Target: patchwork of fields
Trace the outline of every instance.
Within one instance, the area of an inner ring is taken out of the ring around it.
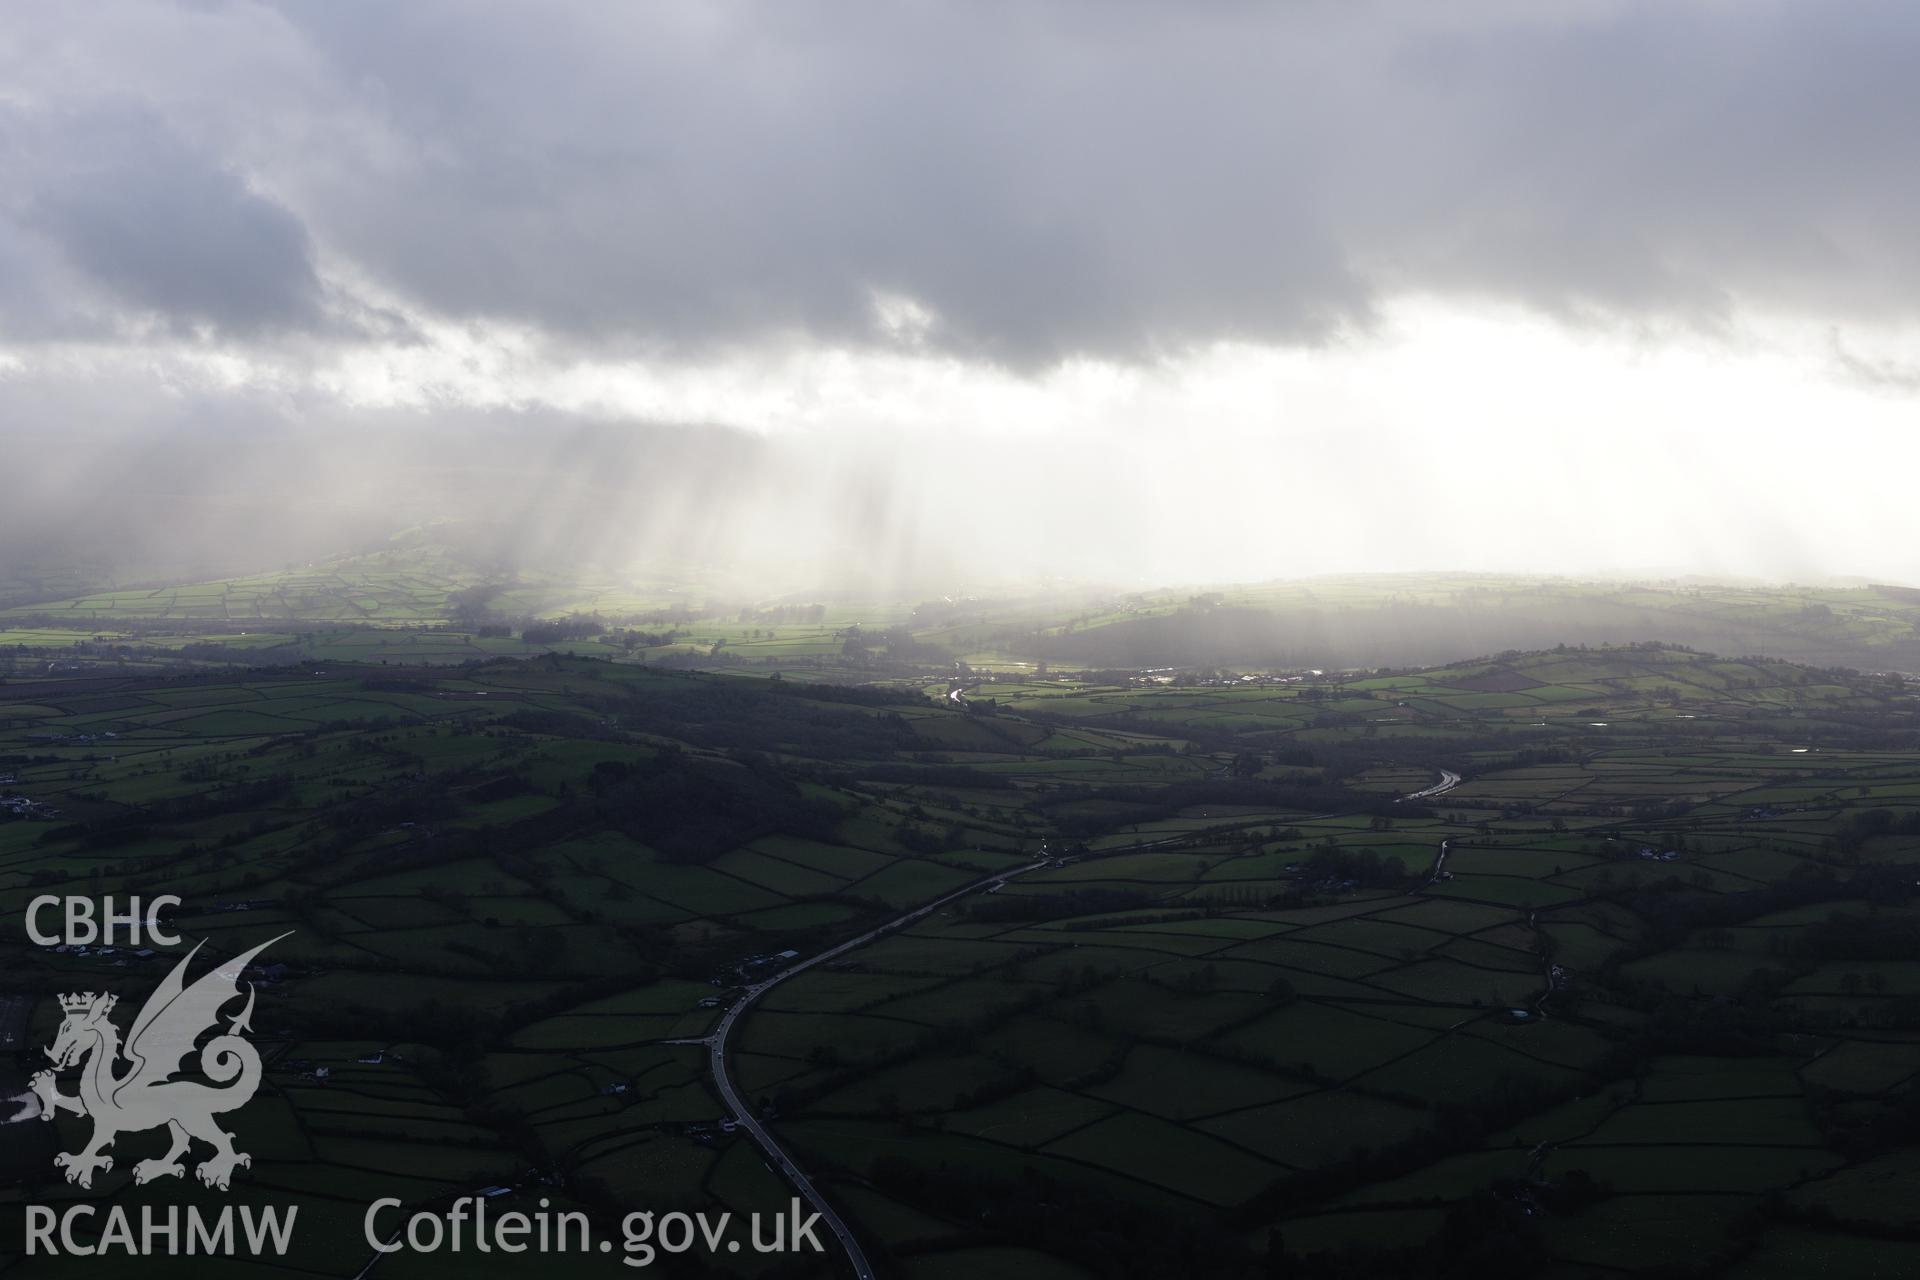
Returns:
[[[1868,1233],[1914,1228],[1910,1161],[1861,1134],[1867,1115],[1910,1115],[1920,1058],[1914,964],[1821,956],[1798,927],[1856,912],[1911,940],[1920,923],[1907,905],[1912,839],[1834,835],[1920,811],[1920,760],[1911,751],[1846,748],[1847,722],[1869,713],[1907,714],[1898,694],[1776,665],[1715,662],[1658,652],[1543,657],[1504,667],[1349,682],[1338,699],[1305,701],[1291,688],[1111,690],[1054,681],[992,686],[1002,705],[1099,724],[1151,723],[1268,745],[1362,739],[1390,757],[1433,737],[1455,743],[1470,778],[1417,818],[1210,805],[1119,827],[1066,865],[1023,878],[778,990],[748,1029],[740,1071],[823,1167],[844,1170],[873,1231],[912,1257],[969,1233],[930,1222],[959,1185],[1006,1211],[1021,1197],[1081,1186],[1136,1203],[1138,1225],[1115,1255],[1062,1226],[1030,1231],[1094,1273],[1200,1222],[1231,1223],[1249,1249],[1284,1246],[1305,1274],[1402,1265],[1453,1222],[1486,1212],[1485,1196],[1520,1209],[1508,1243],[1554,1274],[1765,1274],[1802,1241],[1795,1222],[1858,1218]],[[1359,782],[1409,792],[1432,774],[1381,765]],[[1351,877],[1367,854],[1413,879],[1376,888]],[[1869,1213],[1849,1183],[1883,1188]],[[1754,1226],[1763,1200],[1777,1227]]]
[[[702,1040],[740,986],[977,880],[986,888],[773,988],[740,1019],[729,1073],[831,1196],[885,1275],[1317,1275],[1542,1274],[1786,1275],[1816,1240],[1878,1266],[1912,1233],[1920,1035],[1920,922],[1911,903],[1920,797],[1914,698],[1898,680],[1644,648],[1551,652],[1407,675],[1176,685],[1029,677],[976,687],[970,708],[922,693],[690,675],[585,658],[14,680],[0,695],[0,917],[17,923],[36,894],[180,895],[179,932],[227,955],[280,933],[255,1024],[269,1067],[259,1102],[233,1122],[254,1163],[239,1197],[299,1205],[316,1232],[298,1270],[352,1276],[368,1261],[358,1216],[378,1194],[424,1205],[492,1184],[606,1215],[632,1207],[773,1210],[790,1194],[744,1135],[725,1131]],[[52,1040],[61,990],[140,991],[172,958],[33,947],[14,922],[3,933],[5,986],[31,997],[28,1043]],[[129,1187],[125,1162],[87,1193],[56,1180],[49,1157],[84,1131],[69,1119],[13,1128],[10,1200],[191,1195]],[[469,1259],[411,1258],[393,1270],[471,1274]],[[1464,782],[1411,802],[1444,769]]]

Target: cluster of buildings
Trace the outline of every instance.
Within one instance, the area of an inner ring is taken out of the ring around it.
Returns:
[[[799,958],[799,951],[789,949],[772,954],[756,954],[748,957],[739,963],[734,970],[724,972],[712,979],[712,985],[719,986],[731,985],[730,979],[737,978],[746,982],[765,977],[785,967],[794,960]]]
[[[706,1146],[715,1146],[720,1136],[734,1133],[738,1128],[738,1121],[731,1117],[726,1117],[714,1122],[697,1122],[688,1125],[685,1130],[686,1135],[696,1144]]]
[[[66,955],[79,959],[93,959],[107,961],[114,967],[127,967],[131,959],[144,960],[154,958],[158,952],[150,948],[127,950],[110,946],[92,946],[80,944],[71,945],[62,943],[42,948],[54,954]]]
[[[308,1059],[290,1059],[282,1064],[285,1068],[298,1071],[301,1082],[316,1084],[327,1084],[332,1076],[332,1068]],[[402,1056],[390,1050],[379,1050],[359,1055],[355,1060],[358,1065],[369,1066],[380,1066],[390,1059],[396,1062],[403,1061]]]
[[[0,796],[0,810],[10,814],[16,818],[45,820],[59,818],[60,810],[23,795],[11,794]],[[12,782],[12,777],[0,778],[0,783]]]
[[[1189,675],[1184,668],[1161,668],[1141,671],[1132,679],[1140,685],[1167,685],[1180,684],[1193,687],[1224,687],[1281,686],[1299,683],[1309,678],[1323,676],[1323,672],[1317,669],[1295,674],[1261,673],[1237,674],[1230,672],[1208,675]],[[1072,679],[1071,673],[1061,673],[1060,679]]]

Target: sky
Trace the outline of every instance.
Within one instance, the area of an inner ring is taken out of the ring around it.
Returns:
[[[0,22],[0,444],[11,457],[0,554],[53,556],[85,529],[114,557],[246,562],[364,540],[406,520],[482,515],[553,556],[730,566],[771,591],[821,580],[932,584],[1055,576],[1147,585],[1421,568],[1920,580],[1906,497],[1920,461],[1920,172],[1911,125],[1920,115],[1920,7],[1852,0],[1185,3],[474,3],[108,3],[15,7]]]

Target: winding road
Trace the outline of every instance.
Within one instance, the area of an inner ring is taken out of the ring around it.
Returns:
[[[791,1183],[833,1233],[847,1255],[857,1280],[873,1280],[874,1272],[855,1235],[810,1178],[760,1122],[729,1073],[728,1042],[742,1015],[772,988],[789,979],[928,916],[946,904],[1012,878],[1047,866],[1048,858],[1044,856],[1032,864],[981,878],[821,953],[800,961],[745,989],[706,1038],[675,1042],[707,1045],[716,1086],[737,1122],[759,1145],[777,1171]]]
[[[810,1177],[760,1121],[730,1073],[728,1051],[732,1035],[744,1015],[770,990],[786,981],[922,919],[954,901],[1047,866],[1050,859],[1044,853],[1035,863],[980,878],[827,950],[797,962],[771,976],[747,987],[725,1012],[709,1036],[668,1042],[706,1046],[716,1086],[737,1124],[749,1134],[765,1154],[775,1169],[787,1179],[820,1217],[843,1248],[857,1280],[873,1280],[874,1270],[853,1232]],[[1460,784],[1461,775],[1442,769],[1440,782],[1402,798],[1415,801],[1441,794]],[[1173,837],[1130,847],[1144,849],[1180,843],[1188,837]],[[947,697],[959,704],[969,683],[950,688]],[[1439,862],[1444,862],[1446,845],[1442,844]],[[1130,849],[1108,849],[1105,854],[1124,852]]]
[[[1462,775],[1441,768],[1441,780],[1435,784],[1424,789],[1402,796],[1399,800],[1417,800],[1429,798],[1445,793],[1461,783]],[[1433,867],[1427,882],[1410,893],[1417,895],[1425,888],[1439,881],[1442,877],[1451,840],[1441,840]]]
[[[1411,801],[1431,798],[1451,790],[1462,782],[1462,776],[1449,770],[1441,769],[1441,778],[1439,782],[1424,789],[1400,797],[1401,800]]]

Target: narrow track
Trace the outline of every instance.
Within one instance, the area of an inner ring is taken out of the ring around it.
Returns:
[[[775,986],[919,920],[951,902],[1048,865],[1044,857],[1029,865],[987,876],[888,921],[856,937],[795,964],[747,988],[728,1009],[711,1034],[698,1040],[681,1042],[707,1045],[716,1086],[738,1124],[749,1134],[766,1155],[774,1168],[794,1186],[841,1244],[857,1280],[873,1280],[873,1269],[853,1232],[806,1173],[759,1120],[729,1073],[728,1044],[741,1016]]]

